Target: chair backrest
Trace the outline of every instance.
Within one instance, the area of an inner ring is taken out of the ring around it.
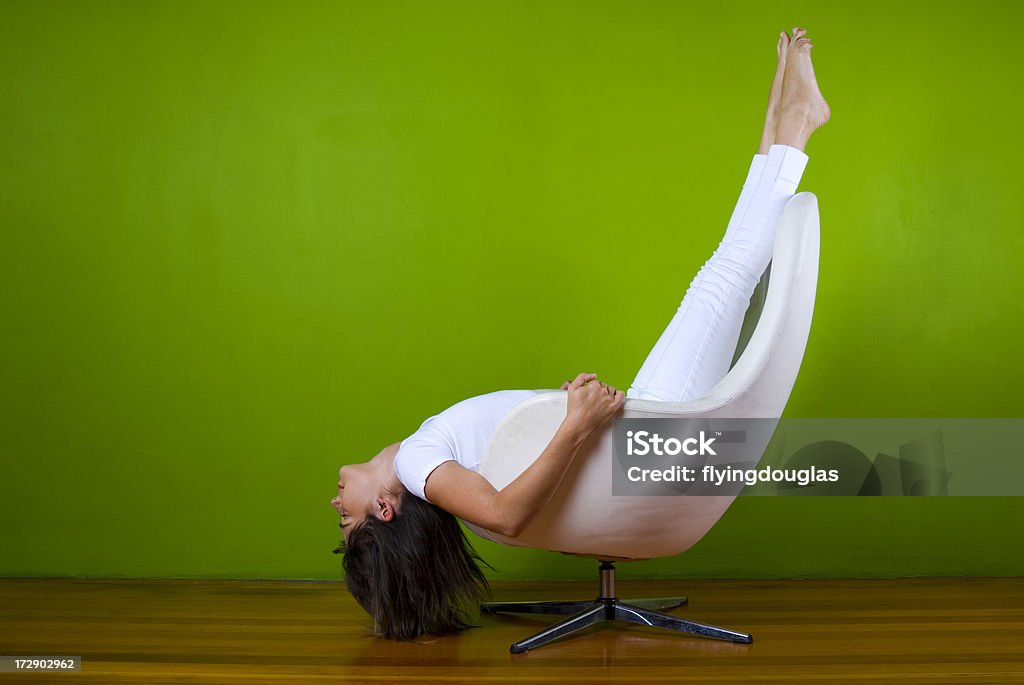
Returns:
[[[780,419],[798,373],[808,338],[815,298],[819,256],[819,217],[816,195],[804,191],[789,199],[780,220],[771,264],[753,296],[732,369],[705,397],[680,403],[627,399],[621,414],[624,418],[757,418]],[[612,496],[613,458],[611,422],[602,430],[594,432],[582,448],[551,499],[519,537],[504,536],[466,522],[467,527],[480,536],[506,545],[539,548],[602,558],[640,559],[675,555],[691,548],[718,520],[736,496]],[[488,444],[479,471],[498,490],[516,478],[542,453],[566,415],[567,392],[553,389],[523,401],[505,417]],[[776,424],[769,422],[768,432],[749,445],[761,455]]]

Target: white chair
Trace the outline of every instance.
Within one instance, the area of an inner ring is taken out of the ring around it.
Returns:
[[[600,593],[595,600],[556,602],[490,602],[480,605],[485,613],[511,612],[568,615],[566,619],[512,645],[510,652],[521,653],[604,620],[622,620],[742,643],[753,642],[749,634],[692,622],[658,611],[687,603],[685,596],[625,601],[615,597],[613,562],[671,556],[687,551],[712,528],[736,496],[612,496],[612,423],[594,434],[584,445],[549,502],[521,534],[513,538],[466,523],[468,528],[482,537],[505,545],[537,548],[590,557],[600,561]],[[816,291],[819,255],[819,215],[816,195],[802,191],[789,200],[780,219],[772,261],[753,293],[730,372],[704,397],[678,404],[627,398],[621,416],[625,418],[773,418],[768,433],[752,446],[761,455],[784,409],[798,373],[808,337]],[[514,407],[499,426],[482,457],[480,472],[497,490],[511,482],[541,454],[565,416],[567,392],[551,389]]]

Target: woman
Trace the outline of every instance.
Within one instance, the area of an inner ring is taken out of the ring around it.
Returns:
[[[720,245],[692,281],[674,317],[656,343],[626,395],[585,372],[561,386],[568,393],[566,416],[550,443],[532,465],[499,492],[477,472],[485,446],[508,411],[536,393],[530,390],[505,390],[470,398],[426,420],[408,439],[388,446],[366,463],[346,465],[339,471],[338,495],[330,503],[341,515],[343,566],[349,591],[375,620],[377,635],[408,640],[423,634],[446,634],[467,628],[466,613],[488,593],[488,583],[475,561],[479,561],[455,517],[508,536],[517,536],[548,501],[586,438],[619,411],[626,397],[675,402],[702,396],[727,374],[751,293],[770,262],[777,224],[786,202],[794,194],[809,157],[803,151],[812,132],[829,120],[829,109],[816,84],[805,29],[794,28],[792,39],[783,31],[777,45],[778,65],[770,91],[769,104],[759,152],[755,154],[737,204]]]

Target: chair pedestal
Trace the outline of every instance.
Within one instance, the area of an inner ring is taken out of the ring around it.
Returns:
[[[753,640],[751,635],[683,619],[658,611],[687,604],[687,597],[670,597],[639,599],[627,601],[619,600],[615,595],[615,574],[614,563],[610,561],[600,561],[600,595],[593,601],[483,602],[479,607],[483,613],[519,613],[565,615],[567,618],[521,641],[511,644],[510,653],[517,654],[539,647],[559,638],[566,636],[598,623],[617,620],[670,629],[711,638],[746,644],[750,644]]]

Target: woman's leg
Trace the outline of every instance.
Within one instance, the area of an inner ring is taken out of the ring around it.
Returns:
[[[672,402],[679,402],[702,396],[726,375],[733,357],[744,317],[754,289],[771,260],[777,225],[786,203],[794,194],[808,160],[806,153],[792,147],[772,144],[767,155],[755,155],[723,239],[692,281],[676,313],[648,356],[627,393],[627,397]]]
[[[750,298],[771,258],[778,223],[786,203],[795,192],[808,160],[803,150],[812,132],[829,120],[829,108],[818,88],[810,59],[810,43],[803,29],[794,28],[792,42],[784,33],[778,45],[779,65],[770,93],[768,114],[760,150],[768,153],[755,155],[722,242],[692,281],[676,313],[643,364],[626,397],[677,402],[703,396],[728,373]]]

